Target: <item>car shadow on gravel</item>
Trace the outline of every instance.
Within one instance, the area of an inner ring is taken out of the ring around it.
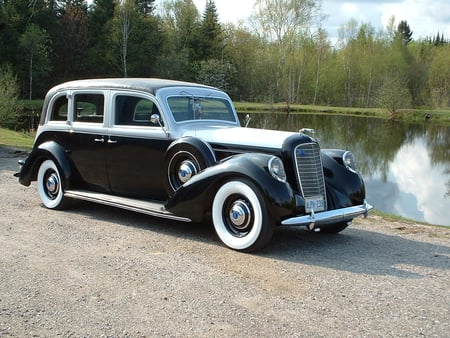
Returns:
[[[374,275],[388,275],[403,278],[422,278],[426,275],[433,275],[437,270],[450,270],[450,247],[404,238],[398,235],[390,235],[367,230],[358,229],[350,227],[339,234],[334,235],[315,233],[298,228],[286,227],[278,227],[272,239],[266,248],[251,255],[314,266],[318,266],[356,273]],[[174,237],[215,245],[221,250],[223,246],[217,237],[212,225],[180,222],[162,219],[115,208],[77,200],[69,212],[79,214],[96,219],[126,226],[130,226]]]
[[[334,269],[356,273],[374,275],[388,275],[403,278],[422,278],[426,275],[434,275],[439,270],[450,270],[450,247],[405,238],[398,235],[392,235],[350,227],[336,235],[315,233],[300,229],[286,228],[279,228],[268,247],[264,250],[263,255],[271,258]]]
[[[145,230],[154,231],[166,235],[205,242],[212,242],[216,241],[220,245],[219,241],[216,237],[213,227],[206,224],[191,223],[171,220],[147,215],[114,207],[78,200],[77,200],[64,212],[80,214],[86,217],[109,222],[125,226],[129,226]]]

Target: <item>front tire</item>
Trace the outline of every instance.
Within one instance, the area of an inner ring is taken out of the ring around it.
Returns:
[[[230,248],[238,251],[247,252],[251,252],[263,248],[270,240],[273,234],[274,224],[268,214],[259,190],[251,183],[245,180],[234,180],[226,183],[218,190],[213,200],[212,213],[213,222],[216,233],[223,243]]]
[[[46,160],[40,165],[39,169],[37,179],[38,192],[42,202],[46,208],[53,209],[63,209],[67,203],[67,199],[64,195],[64,188],[61,179],[61,175],[58,168],[55,163],[51,160]]]

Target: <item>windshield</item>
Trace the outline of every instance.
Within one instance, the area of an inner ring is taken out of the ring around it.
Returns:
[[[216,120],[232,122],[236,122],[235,115],[229,101],[225,99],[208,97],[180,96],[168,97],[168,104],[176,122],[190,121],[195,120]]]

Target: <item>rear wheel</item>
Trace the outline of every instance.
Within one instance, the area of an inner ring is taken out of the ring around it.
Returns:
[[[37,184],[39,195],[44,206],[50,209],[61,209],[65,207],[67,203],[67,199],[64,195],[64,191],[61,179],[61,175],[55,163],[51,160],[46,160],[40,165],[37,178]]]
[[[237,179],[226,183],[218,190],[213,200],[212,215],[214,227],[218,236],[225,245],[235,250],[246,252],[254,251],[262,248],[269,242],[272,236],[274,228],[274,224],[268,214],[263,200],[260,195],[260,191],[252,183],[245,180]]]

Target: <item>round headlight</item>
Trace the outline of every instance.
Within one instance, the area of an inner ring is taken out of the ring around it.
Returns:
[[[269,160],[268,167],[269,171],[274,178],[282,182],[286,182],[286,174],[283,163],[280,158],[274,156]]]
[[[348,151],[347,151],[342,155],[343,162],[347,169],[353,172],[357,173],[358,171],[354,157],[352,152]]]

